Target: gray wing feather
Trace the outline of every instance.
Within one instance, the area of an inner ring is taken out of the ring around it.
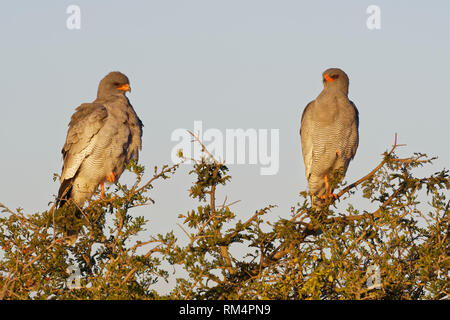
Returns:
[[[350,104],[353,106],[355,113],[355,121],[352,126],[352,130],[350,138],[351,144],[351,155],[350,153],[351,158],[349,159],[353,160],[354,157],[359,144],[359,112],[355,104],[351,101],[350,100]]]
[[[78,170],[83,161],[92,151],[95,146],[96,139],[96,135],[103,126],[109,113],[103,105],[95,103],[91,103],[89,104],[83,104],[77,108],[70,121],[65,144],[62,149],[63,159],[64,159],[61,180],[64,180],[73,178]]]
[[[312,104],[313,106],[314,101],[311,101],[305,108],[302,114],[301,121],[300,134],[301,140],[302,152],[304,160],[306,176],[308,180],[310,176],[313,157],[312,155],[313,147],[313,141],[311,132],[312,128],[309,121],[309,114]]]
[[[128,125],[131,132],[131,140],[127,152],[127,160],[135,159],[137,162],[139,152],[142,148],[142,132],[143,124],[137,115],[130,102],[128,101],[129,108],[127,109],[128,117]]]

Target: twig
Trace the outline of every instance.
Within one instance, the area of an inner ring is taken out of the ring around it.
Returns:
[[[125,284],[138,269],[139,268],[135,267],[131,270],[130,270],[123,280],[122,283]],[[144,256],[146,259],[150,257],[150,255],[154,253],[155,252],[160,252],[161,250],[159,249],[160,245],[158,245],[147,252]]]
[[[161,173],[156,174],[146,183],[141,187],[133,192],[132,193],[130,197],[135,194],[138,193],[147,187],[154,181],[167,173],[169,173],[173,171],[175,169],[179,167],[180,163],[176,164],[175,164],[170,167],[167,167],[160,172]]]

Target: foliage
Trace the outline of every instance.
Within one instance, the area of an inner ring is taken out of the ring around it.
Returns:
[[[104,198],[94,197],[78,218],[66,207],[28,215],[20,208],[14,211],[1,204],[3,212],[0,218],[0,298],[5,299],[440,299],[449,295],[449,202],[447,193],[450,186],[449,171],[444,169],[424,178],[414,177],[414,168],[431,164],[434,159],[418,153],[406,158],[399,158],[395,152],[399,145],[395,142],[391,150],[386,151],[380,164],[364,177],[349,185],[339,184],[338,200],[330,199],[328,205],[321,209],[312,209],[307,192],[301,192],[299,202],[291,208],[290,218],[270,222],[268,216],[276,206],[270,206],[257,210],[244,221],[238,219],[227,199],[219,204],[216,191],[231,181],[228,168],[213,158],[204,147],[205,157],[196,160],[190,173],[195,178],[188,195],[199,202],[198,207],[179,216],[186,238],[178,240],[173,232],[151,236],[145,241],[140,240],[148,220],[141,216],[133,216],[130,211],[135,207],[152,204],[151,194],[154,182],[172,177],[179,165],[156,167],[152,178],[143,184],[144,167],[132,162],[127,169],[135,174],[137,182],[131,187],[118,184],[115,192],[105,194]],[[81,229],[75,245],[68,245],[62,230],[69,225]],[[167,294],[158,293],[157,281],[166,281],[171,277],[177,277],[173,291]],[[71,288],[67,281],[73,277],[68,270],[73,265],[78,266],[81,274],[80,288]],[[184,276],[171,274],[174,265],[184,271]],[[358,198],[358,207],[347,203]],[[373,277],[378,272],[380,281]]]

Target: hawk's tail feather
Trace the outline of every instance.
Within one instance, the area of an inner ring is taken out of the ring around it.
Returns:
[[[70,198],[72,190],[72,179],[67,179],[69,180],[63,180],[61,184],[59,189],[58,194],[56,201],[56,204],[57,208],[61,208]]]

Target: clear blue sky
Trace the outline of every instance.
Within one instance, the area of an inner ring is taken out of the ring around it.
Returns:
[[[381,153],[391,146],[396,131],[401,143],[407,144],[400,154],[405,155],[418,151],[439,156],[433,168],[422,171],[424,175],[450,165],[449,135],[450,103],[450,1],[323,1],[251,0],[67,1],[2,1],[0,5],[0,90],[2,94],[0,121],[0,201],[11,208],[22,207],[29,213],[45,210],[59,186],[51,180],[53,173],[60,173],[62,160],[60,151],[65,139],[68,122],[76,107],[95,98],[98,81],[110,71],[119,70],[128,75],[133,91],[128,96],[144,123],[143,148],[140,159],[151,174],[154,165],[169,163],[171,150],[175,143],[170,140],[171,133],[178,128],[193,129],[194,120],[202,120],[204,128],[280,129],[280,170],[276,176],[261,176],[256,165],[231,165],[232,183],[220,194],[219,203],[226,194],[230,201],[243,200],[234,207],[240,219],[246,219],[256,210],[270,204],[280,205],[271,215],[289,217],[289,209],[298,199],[298,192],[307,188],[298,132],[301,113],[306,104],[317,96],[322,89],[321,74],[328,67],[341,67],[350,77],[349,95],[360,111],[360,146],[347,174],[347,181],[353,181],[369,171],[379,162]],[[156,182],[153,196],[157,204],[137,211],[150,219],[149,231],[162,233],[175,229],[182,239],[184,234],[176,227],[177,215],[197,206],[188,199],[188,189],[193,180],[184,166],[171,181]],[[81,30],[66,29],[66,9],[71,3],[81,7]],[[366,9],[371,3],[381,7],[381,30],[368,30]]]

